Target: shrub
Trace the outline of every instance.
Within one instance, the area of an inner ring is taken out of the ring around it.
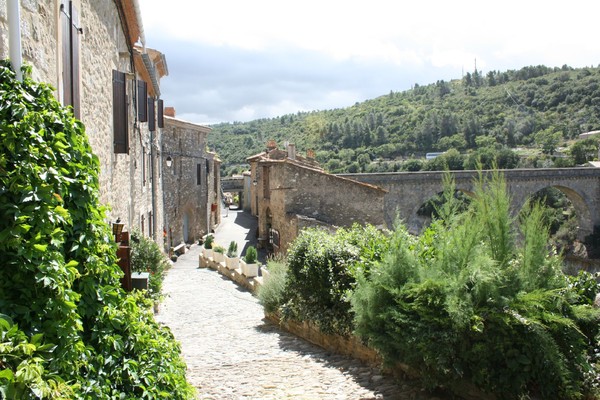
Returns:
[[[213,248],[214,236],[209,234],[210,235],[207,235],[205,240],[204,243],[204,248],[208,250]]]
[[[180,349],[169,330],[155,322],[144,298],[139,293],[127,294],[120,287],[121,270],[116,263],[116,248],[99,199],[99,162],[87,140],[83,124],[57,102],[51,87],[33,82],[27,69],[22,82],[17,81],[7,62],[0,62],[0,230],[0,254],[4,264],[0,271],[0,335],[2,342],[0,353],[0,397],[13,398],[159,398],[168,393],[171,398],[192,399],[193,389],[185,380],[185,365],[180,356]],[[5,347],[6,338],[12,345]]]
[[[131,233],[130,247],[131,245],[131,268],[132,272],[149,272],[150,276],[148,284],[148,293],[152,299],[157,299],[161,296],[162,286],[165,276],[165,272],[169,269],[171,265],[157,243],[150,238],[143,235],[138,231],[134,229]]]
[[[252,264],[257,262],[257,251],[255,247],[253,246],[249,246],[247,250],[245,255],[244,260],[247,264]]]
[[[213,251],[220,254],[225,254],[225,248],[223,246],[219,245],[215,245],[213,248]]]
[[[303,230],[292,245],[288,255],[288,268],[285,303],[281,306],[283,317],[301,321],[308,320],[315,322],[324,332],[335,332],[346,336],[353,330],[348,294],[354,289],[356,273],[368,274],[373,264],[379,261],[387,249],[387,241],[384,234],[372,226],[363,227],[355,224],[351,229],[339,229],[334,236],[328,231],[316,228]]]
[[[488,179],[480,178],[476,183],[476,194],[466,212],[458,213],[459,206],[453,198],[454,186],[449,181],[445,192],[446,200],[439,211],[438,217],[419,238],[412,237],[401,223],[393,236],[389,254],[370,275],[361,277],[352,298],[357,333],[365,339],[391,363],[404,362],[418,370],[430,386],[451,385],[460,379],[465,379],[500,398],[509,399],[529,397],[572,399],[581,397],[593,386],[594,369],[592,352],[598,333],[599,311],[594,309],[570,288],[560,269],[562,260],[548,247],[548,230],[543,223],[543,209],[533,204],[528,215],[520,222],[521,232],[513,231],[514,222],[510,212],[510,202],[502,176],[497,173]]]
[[[231,241],[228,247],[227,254],[228,257],[232,258],[237,257],[238,253],[237,254],[238,246],[236,241]]]
[[[272,259],[267,262],[267,268],[269,272],[269,278],[259,287],[257,295],[260,302],[267,313],[272,313],[278,311],[285,298],[285,292],[287,273],[287,266],[284,259]]]

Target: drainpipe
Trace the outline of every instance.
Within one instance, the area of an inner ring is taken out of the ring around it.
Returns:
[[[11,62],[13,68],[19,81],[22,81],[22,76],[21,67],[22,63],[21,52],[21,43],[20,20],[20,15],[19,0],[7,0],[7,8],[9,28],[9,55]]]

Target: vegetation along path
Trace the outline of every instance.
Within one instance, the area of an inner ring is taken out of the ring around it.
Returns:
[[[164,284],[164,293],[167,295],[156,318],[171,328],[177,340],[181,343],[184,357],[188,367],[187,378],[197,389],[198,399],[432,399],[435,398],[407,384],[399,383],[386,376],[382,376],[377,368],[372,368],[352,359],[330,353],[303,340],[280,330],[264,320],[263,308],[252,294],[210,269],[198,269],[199,246],[194,245],[187,253],[181,256],[167,275]]]

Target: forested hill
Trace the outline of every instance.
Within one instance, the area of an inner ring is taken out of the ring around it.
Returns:
[[[480,72],[467,73],[462,79],[438,82],[425,86],[416,85],[410,91],[394,92],[346,108],[290,114],[275,118],[255,120],[247,123],[226,123],[214,125],[208,139],[210,148],[216,150],[222,160],[224,174],[236,172],[236,165],[245,164],[245,158],[262,151],[267,139],[275,139],[281,147],[285,141],[295,143],[300,153],[310,148],[315,150],[318,160],[332,172],[364,170],[378,160],[381,171],[392,163],[381,160],[399,160],[414,157],[421,157],[427,152],[455,149],[463,156],[484,143],[491,144],[498,149],[534,146],[536,134],[543,132],[560,137],[562,143],[584,132],[600,129],[600,68],[582,68],[533,66],[504,72],[492,71],[484,75]]]

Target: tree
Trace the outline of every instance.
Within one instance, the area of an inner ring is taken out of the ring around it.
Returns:
[[[558,131],[554,131],[551,127],[538,132],[534,135],[534,139],[537,145],[541,148],[543,153],[546,154],[553,155],[556,149],[562,138],[562,132]]]
[[[597,158],[598,154],[598,139],[592,138],[587,138],[589,139],[581,140],[576,142],[569,148],[569,152],[575,163],[580,165]]]

